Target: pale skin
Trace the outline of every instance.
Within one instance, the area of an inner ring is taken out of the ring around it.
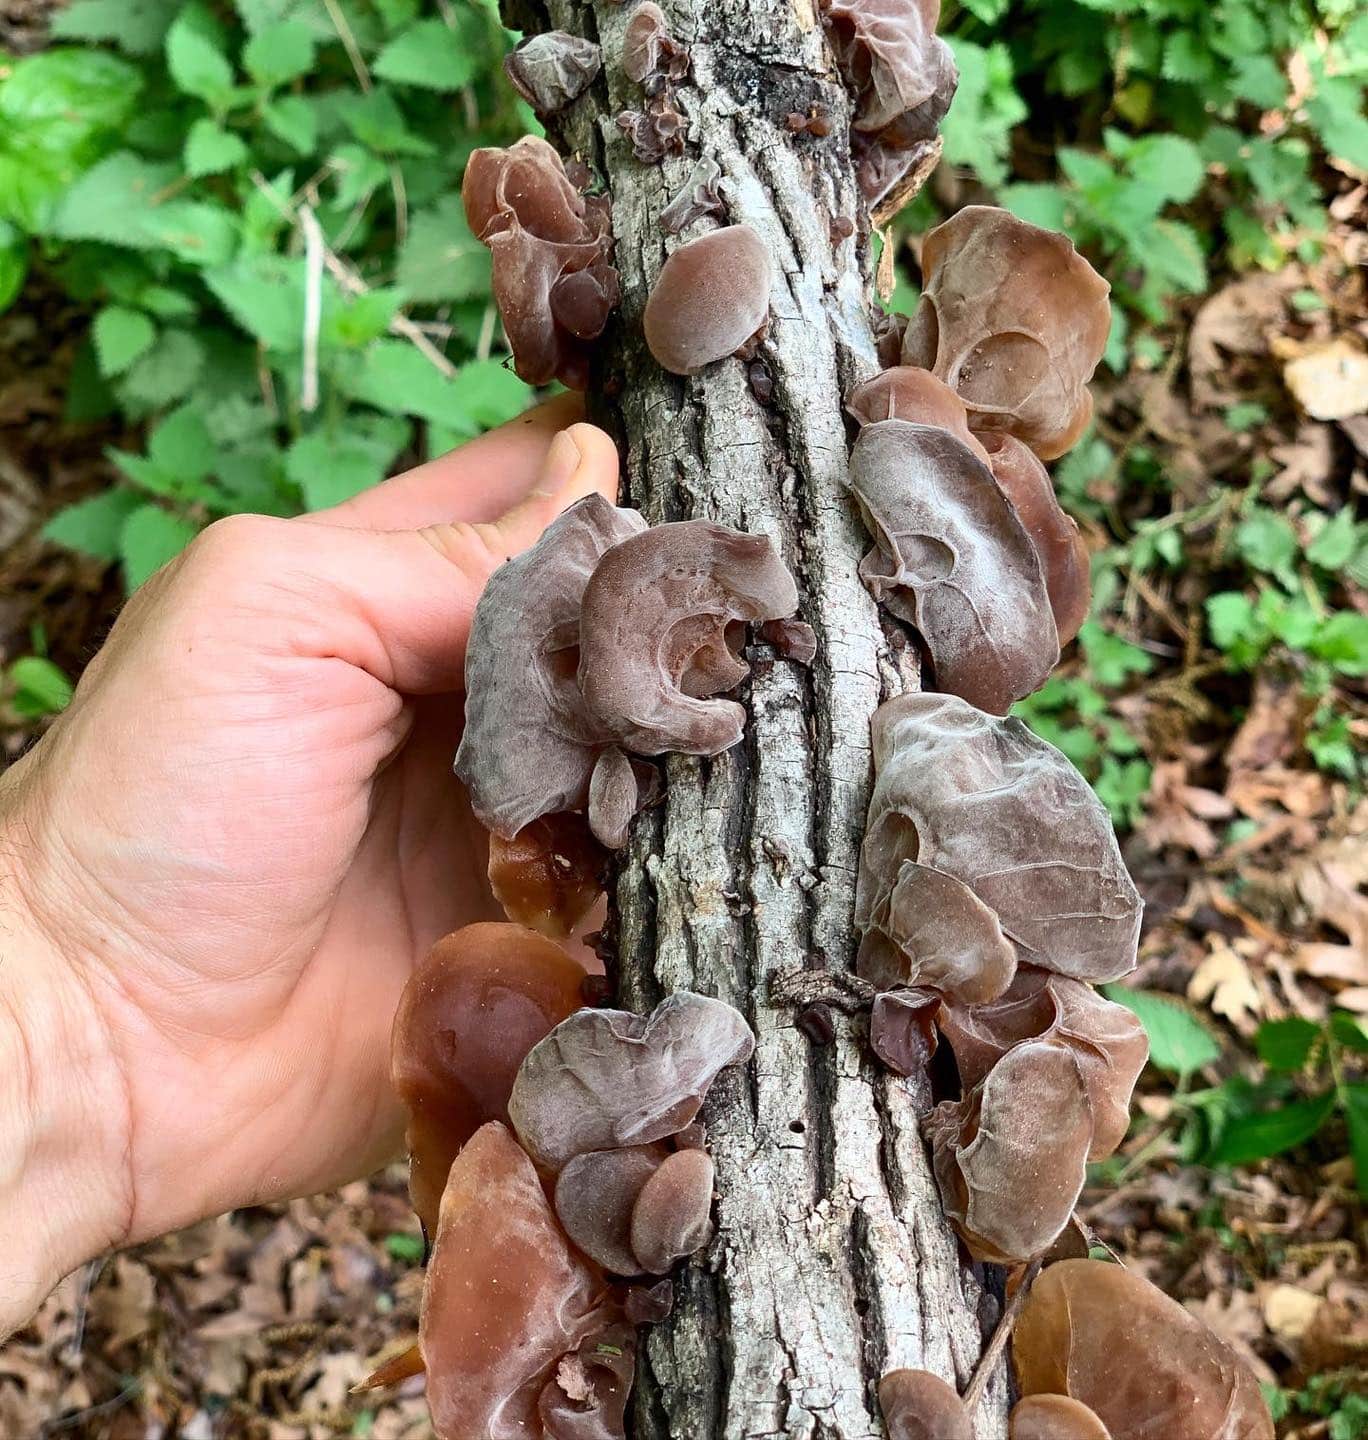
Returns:
[[[592,490],[616,499],[618,460],[609,437],[579,420],[578,400],[564,396],[472,444],[329,511],[291,521],[241,516],[214,526],[133,596],[51,732],[0,780],[0,1339],[25,1320],[60,1277],[90,1257],[244,1205],[320,1191],[371,1171],[399,1153],[403,1122],[387,1081],[389,1023],[409,971],[441,934],[495,913],[484,882],[484,840],[449,769],[460,722],[463,656],[473,607],[493,567],[533,543],[553,516]]]

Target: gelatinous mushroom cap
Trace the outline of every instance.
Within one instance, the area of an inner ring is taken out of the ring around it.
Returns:
[[[728,1065],[743,1063],[753,1051],[754,1041],[743,1015],[725,1002],[689,992],[675,992],[646,1017],[615,1010],[585,1010],[573,1015],[527,1054],[515,1082],[508,1109],[522,1143],[544,1169],[559,1171],[576,1155],[590,1151],[645,1144],[671,1136],[692,1121],[718,1072]]]
[[[630,1229],[631,1248],[642,1270],[655,1274],[666,1274],[678,1260],[693,1254],[709,1243],[713,1232],[711,1209],[715,1173],[712,1158],[701,1149],[680,1149],[668,1156],[643,1185],[633,1208]]]
[[[1093,1411],[1076,1401],[1063,1396],[1041,1395],[1024,1398],[1012,1410],[1010,1418],[1010,1440],[1113,1440],[1108,1431]]]
[[[768,316],[772,278],[771,263],[764,245],[755,231],[744,225],[733,225],[714,230],[682,245],[669,255],[649,296],[643,316],[645,338],[654,358],[663,368],[679,375],[693,374],[713,362],[738,352],[764,325]]]
[[[553,30],[529,37],[505,58],[504,67],[510,82],[527,103],[542,117],[557,113],[587,89],[601,69],[602,59],[599,46],[590,40],[559,30]]]
[[[583,1153],[572,1158],[558,1176],[555,1191],[555,1209],[570,1239],[588,1256],[613,1274],[632,1276],[648,1268],[638,1261],[630,1240],[633,1208],[644,1186],[671,1153],[662,1143]]]
[[[437,943],[407,981],[394,1020],[391,1045],[392,1083],[409,1112],[410,1186],[414,1205],[430,1237],[436,1224],[438,1205],[453,1158],[481,1124],[505,1119],[516,1072],[529,1050],[561,1021],[580,1008],[584,970],[559,947],[542,936],[514,924],[480,923],[462,928]]]
[[[469,789],[475,814],[488,829],[510,839],[543,814],[584,808],[601,736],[585,710],[576,679],[579,656],[581,605],[590,574],[606,550],[647,527],[635,511],[616,508],[597,494],[584,498],[551,523],[535,546],[496,569],[476,607],[466,659],[466,726],[456,758],[455,771]]]
[[[720,188],[721,172],[717,162],[710,156],[699,157],[682,188],[661,212],[659,219],[662,230],[669,235],[678,234],[696,219],[724,213],[725,204]]]
[[[654,0],[642,0],[630,16],[624,32],[622,55],[623,69],[628,78],[652,91],[661,80],[681,80],[689,69],[689,50],[670,35],[665,15]]]
[[[925,1371],[901,1369],[886,1373],[879,1381],[878,1392],[879,1402],[890,1440],[973,1440],[973,1426],[968,1412],[956,1390],[940,1377]]]
[[[631,1325],[616,1324],[583,1340],[575,1354],[564,1357],[543,1390],[538,1408],[546,1440],[624,1440],[626,1411],[635,1371],[636,1333]]]
[[[1076,251],[1065,235],[1035,227],[995,207],[969,206],[928,234],[923,250],[924,291],[904,338],[903,362],[927,368],[957,391],[970,412],[973,429],[1006,431],[1029,445],[1041,459],[1053,459],[1068,450],[1087,427],[1093,408],[1086,386],[1104,350],[1110,327],[1109,286]]]
[[[860,564],[861,577],[876,600],[918,629],[931,653],[938,687],[998,714],[1042,685],[1059,658],[1058,640],[1044,575],[1029,536],[986,465],[947,430],[892,419],[864,425],[851,452],[849,481],[877,543]]]
[[[938,1048],[935,1019],[941,1005],[940,997],[932,991],[914,989],[885,990],[874,998],[870,1018],[870,1045],[877,1057],[895,1073],[905,1076],[917,1075],[923,1072]]]
[[[979,1259],[1001,1263],[1023,1262],[1044,1251],[1065,1228],[1082,1191],[1093,1132],[1092,1111],[1078,1063],[1069,1047],[1030,1041],[1011,1049],[964,1100],[939,1104],[926,1122],[935,1173],[946,1211],[970,1252]]]
[[[510,840],[495,833],[490,836],[488,877],[492,892],[509,919],[556,940],[569,936],[592,908],[603,889],[601,881],[608,853],[592,836],[582,815],[562,813],[539,817]]]
[[[1088,616],[1091,595],[1090,556],[1076,522],[1061,508],[1048,473],[1036,455],[1016,437],[999,432],[986,432],[981,436],[993,475],[1011,503],[1032,542],[1042,566],[1061,646],[1073,639]]]
[[[896,365],[882,371],[853,389],[846,399],[846,409],[862,425],[890,419],[897,419],[948,431],[985,464],[989,463],[989,455],[982,442],[969,430],[967,410],[957,394],[928,370],[906,365]]]
[[[988,716],[953,695],[914,694],[887,701],[873,716],[872,731],[876,776],[857,880],[856,919],[867,927],[881,898],[897,883],[904,861],[911,859],[962,880],[994,913],[1021,960],[1082,980],[1115,980],[1135,967],[1142,903],[1122,860],[1111,821],[1089,785],[1063,755],[1016,720]]]
[[[584,593],[580,633],[579,686],[587,709],[603,732],[637,753],[717,754],[739,741],[745,718],[744,708],[734,702],[707,698],[736,685],[749,671],[736,652],[742,623],[787,617],[797,609],[797,589],[769,537],[744,534],[704,520],[658,525],[612,548],[597,566]]]
[[[1110,1156],[1126,1134],[1132,1090],[1148,1056],[1148,1042],[1138,1018],[1127,1008],[1107,1000],[1085,983],[1031,966],[1022,966],[1007,993],[992,1003],[974,1006],[951,1002],[944,1007],[939,1018],[940,1028],[955,1054],[961,1081],[966,1090],[979,1084],[1011,1047],[1029,1040],[1048,1040],[1066,1045],[1074,1051],[1088,1094],[1095,1124],[1090,1162]]]
[[[419,1338],[427,1371],[427,1396],[437,1440],[466,1440],[476,1435],[493,1440],[523,1440],[538,1433],[538,1400],[559,1359],[604,1326],[605,1288],[593,1269],[573,1252],[556,1221],[532,1164],[503,1125],[493,1122],[479,1129],[453,1163],[445,1191],[423,1293]]]
[[[1206,1325],[1134,1271],[1098,1260],[1070,1260],[1048,1267],[1036,1281],[1018,1319],[1013,1340],[1014,1365],[1023,1394],[1065,1394],[1094,1410],[1114,1440],[1273,1440],[1274,1427],[1255,1378],[1238,1355]]]

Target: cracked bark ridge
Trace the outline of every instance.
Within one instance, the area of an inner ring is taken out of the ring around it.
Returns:
[[[616,430],[624,456],[624,497],[653,523],[701,517],[772,537],[801,588],[800,616],[815,628],[819,648],[811,666],[759,658],[743,695],[751,716],[742,744],[711,760],[670,756],[665,802],[637,818],[612,894],[621,1004],[644,1012],[677,988],[714,994],[743,1010],[757,1034],[757,1055],[747,1068],[722,1074],[703,1112],[716,1171],[716,1239],[680,1272],[672,1315],[647,1331],[639,1363],[632,1432],[640,1440],[871,1440],[884,1434],[874,1389],[881,1373],[899,1366],[932,1370],[964,1388],[984,1343],[977,1316],[989,1308],[945,1221],[917,1124],[921,1082],[890,1076],[868,1052],[865,1017],[836,1014],[834,1043],[816,1048],[769,998],[768,975],[814,962],[845,972],[854,960],[853,884],[870,788],[869,717],[882,699],[916,686],[915,647],[875,610],[856,573],[868,541],[845,485],[847,442],[841,394],[878,369],[869,320],[868,245],[842,239],[861,204],[849,156],[850,109],[811,0],[673,0],[664,7],[672,33],[690,47],[691,73],[674,91],[687,125],[684,152],[642,166],[612,117],[641,102],[620,61],[630,7],[607,0],[505,0],[505,21],[529,32],[565,28],[601,44],[604,72],[551,126],[562,152],[589,162],[610,189],[623,305],[603,337],[591,395],[612,395],[598,418]],[[759,399],[742,361],[726,359],[687,379],[663,373],[650,358],[640,332],[645,300],[669,250],[719,222],[752,226],[774,262],[771,325],[759,353],[773,382]],[[705,156],[718,165],[725,215],[695,218],[676,236],[666,236],[658,220]],[[976,1440],[1006,1440],[1006,1382],[999,1368],[976,1415]],[[787,115],[829,113],[828,137],[789,130]]]

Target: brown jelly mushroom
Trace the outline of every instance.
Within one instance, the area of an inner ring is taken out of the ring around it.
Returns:
[[[649,1286],[641,1284],[628,1287],[623,1304],[624,1316],[634,1324],[657,1324],[669,1317],[673,1309],[674,1298],[672,1281],[667,1278]]]
[[[585,708],[577,682],[581,605],[588,578],[605,550],[646,529],[642,516],[591,494],[553,521],[536,545],[498,568],[488,582],[474,614],[466,664],[466,725],[455,762],[456,773],[469,789],[475,815],[489,829],[511,839],[542,814],[584,809],[601,735]]]
[[[1095,1260],[1070,1260],[1048,1267],[1037,1279],[1017,1321],[1013,1342],[1014,1364],[1022,1393],[1067,1395],[1090,1408],[1106,1426],[1112,1440],[1273,1440],[1274,1428],[1256,1380],[1243,1361],[1210,1328],[1133,1270]]]
[[[603,888],[601,881],[608,853],[591,835],[582,815],[562,813],[540,817],[508,840],[495,833],[490,835],[488,877],[492,892],[509,919],[556,940],[569,936],[592,908]]]
[[[683,187],[661,212],[659,219],[661,229],[668,235],[678,234],[695,220],[724,213],[725,205],[720,188],[721,170],[714,158],[704,155],[697,161]]]
[[[630,1231],[631,1249],[642,1269],[653,1274],[667,1273],[678,1261],[706,1246],[712,1237],[711,1209],[715,1167],[707,1152],[699,1149],[680,1149],[669,1155],[643,1184],[632,1211]]]
[[[896,885],[904,861],[911,859],[962,880],[995,914],[1021,960],[1082,980],[1115,980],[1135,967],[1142,903],[1124,865],[1109,817],[1089,785],[1061,754],[1015,719],[991,717],[952,695],[914,694],[887,701],[873,715],[872,734],[876,776],[857,879],[856,919],[867,927],[881,897]]]
[[[633,1276],[648,1268],[637,1260],[630,1239],[633,1209],[644,1186],[671,1153],[662,1143],[583,1153],[572,1158],[558,1176],[555,1191],[555,1210],[569,1237],[586,1255],[609,1271],[620,1275]]]
[[[611,745],[598,756],[590,781],[588,803],[588,818],[590,829],[601,844],[611,850],[621,849],[626,843],[629,825],[638,808],[638,781],[630,759],[622,750]]]
[[[544,1386],[539,1403],[539,1412],[546,1440],[625,1440],[625,1413],[635,1372],[636,1334],[630,1325],[616,1324],[582,1341],[577,1351],[561,1360],[552,1379]]]
[[[982,1260],[1008,1264],[1028,1260],[1047,1248],[1066,1227],[1083,1187],[1093,1131],[1091,1106],[1077,1061],[1069,1047],[1030,1041],[1011,1049],[964,1100],[939,1104],[926,1122],[935,1173],[946,1210],[972,1255]]]
[[[393,1024],[391,1058],[393,1085],[409,1112],[410,1185],[413,1203],[430,1237],[435,1230],[439,1201],[454,1157],[479,1126],[490,1120],[504,1120],[516,1072],[530,1049],[580,1006],[583,969],[552,941],[514,924],[480,923],[462,928],[437,943],[406,983]]]
[[[1033,226],[995,207],[969,206],[928,234],[923,250],[924,291],[904,338],[903,361],[930,370],[958,393],[969,410],[973,429],[1006,431],[1026,443],[1044,461],[1062,455],[1084,433],[1093,409],[1086,385],[1102,355],[1110,329],[1109,286],[1076,251],[1066,236]]]
[[[651,91],[662,80],[680,81],[687,73],[689,65],[689,50],[670,35],[665,15],[654,0],[642,0],[629,18],[624,33],[622,56],[623,69],[628,78]]]
[[[1027,1040],[1048,1040],[1066,1045],[1073,1051],[1087,1090],[1095,1127],[1089,1161],[1101,1160],[1115,1151],[1128,1130],[1131,1093],[1148,1056],[1148,1042],[1138,1018],[1127,1008],[1107,1000],[1084,983],[1031,966],[1022,966],[1007,993],[992,1003],[975,1006],[947,1003],[939,1018],[940,1028],[955,1054],[962,1084],[967,1089],[977,1086],[1010,1048]]]
[[[558,1172],[575,1156],[590,1151],[645,1144],[671,1136],[693,1120],[719,1070],[748,1059],[754,1048],[753,1035],[740,1012],[721,1001],[689,992],[675,992],[646,1017],[612,1009],[584,1010],[572,1015],[527,1054],[514,1084],[508,1109],[521,1142],[541,1167]]]
[[[745,225],[733,225],[714,230],[682,245],[669,255],[649,296],[643,316],[645,338],[654,358],[664,369],[680,375],[692,374],[742,348],[767,322],[772,279],[771,263],[764,245],[755,231]]]
[[[973,1427],[969,1413],[955,1389],[940,1377],[925,1371],[901,1369],[886,1373],[879,1381],[878,1392],[880,1406],[890,1440],[973,1440]]]
[[[493,1121],[479,1129],[453,1163],[445,1190],[423,1294],[419,1336],[427,1371],[427,1396],[437,1440],[522,1440],[538,1433],[539,1399],[559,1360],[604,1326],[605,1286],[591,1266],[574,1253],[557,1223],[532,1164],[505,1127]]]
[[[759,628],[760,637],[773,646],[778,654],[800,665],[809,666],[817,654],[817,641],[815,631],[805,622],[790,618],[765,621]]]
[[[616,125],[629,139],[636,159],[643,164],[659,164],[666,154],[681,152],[684,147],[686,119],[674,106],[671,94],[667,92],[649,98],[643,111],[626,110],[616,116]]]
[[[875,1055],[890,1069],[903,1077],[923,1073],[938,1047],[935,1019],[941,1004],[940,997],[931,991],[914,989],[884,990],[873,999],[870,1020],[870,1043]]]
[[[931,654],[938,687],[998,715],[1042,685],[1059,658],[1059,645],[1045,580],[1034,546],[986,464],[947,430],[890,418],[863,426],[851,452],[849,482],[877,543],[861,562],[859,574],[875,599],[919,630]]]
[[[1050,478],[1041,461],[1023,442],[1006,433],[987,431],[980,437],[988,452],[988,462],[995,479],[1015,509],[1041,561],[1061,646],[1073,639],[1088,616],[1091,594],[1089,552],[1076,523],[1060,506]]]
[[[1110,1434],[1095,1413],[1087,1407],[1067,1397],[1054,1395],[1041,1395],[1024,1398],[1012,1410],[1010,1418],[1010,1440],[1112,1440]]]
[[[899,419],[948,431],[985,463],[989,463],[989,453],[969,428],[967,410],[955,392],[928,371],[914,366],[896,365],[881,372],[852,390],[845,401],[848,411],[862,425],[889,419]]]
[[[520,378],[537,386],[557,378],[572,388],[584,388],[588,377],[588,342],[600,335],[619,297],[619,276],[611,262],[612,240],[608,203],[603,197],[583,196],[571,182],[557,152],[540,137],[526,136],[509,149],[485,148],[472,152],[462,183],[462,197],[471,231],[490,249],[493,262],[493,290]]]
[[[703,520],[657,525],[606,552],[584,591],[580,631],[579,685],[586,708],[605,734],[641,755],[662,753],[717,754],[738,742],[744,725],[745,709],[733,701],[708,698],[735,686],[749,671],[734,649],[741,639],[739,622],[758,622],[790,616],[797,608],[797,589],[769,537],[744,534]]]
[[[523,41],[504,61],[505,72],[516,90],[539,115],[548,116],[557,113],[587,89],[601,69],[602,60],[599,46],[590,40],[563,31],[555,30],[533,36]]]

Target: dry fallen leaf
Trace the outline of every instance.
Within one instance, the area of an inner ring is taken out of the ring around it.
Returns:
[[[1269,1286],[1262,1294],[1262,1304],[1265,1323],[1271,1332],[1284,1341],[1298,1341],[1309,1328],[1323,1302],[1321,1298],[1295,1285],[1280,1283]]]
[[[1252,1033],[1263,1007],[1261,995],[1250,974],[1247,964],[1235,950],[1217,941],[1213,950],[1196,969],[1187,988],[1188,997],[1198,1003],[1207,1001],[1213,1013],[1223,1016],[1242,1034]]]
[[[1309,416],[1320,420],[1337,420],[1368,412],[1368,355],[1350,339],[1341,336],[1327,342],[1313,343],[1285,365],[1284,378],[1286,386]]]

